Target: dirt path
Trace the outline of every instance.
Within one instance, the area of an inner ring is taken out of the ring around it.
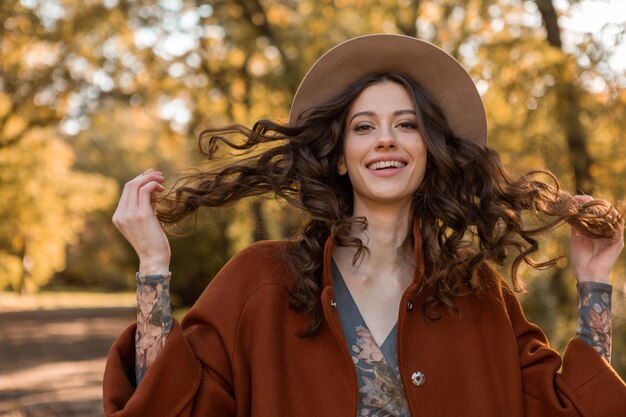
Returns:
[[[0,417],[46,417],[50,416],[77,417],[101,417],[101,381],[106,355],[111,344],[117,335],[135,318],[134,308],[83,308],[12,312],[0,312]]]

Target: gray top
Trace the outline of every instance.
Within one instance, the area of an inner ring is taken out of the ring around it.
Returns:
[[[380,348],[370,332],[336,265],[333,260],[331,267],[334,290],[339,318],[342,326],[346,343],[355,365],[359,390],[357,416],[404,417],[411,417],[400,377],[397,361],[397,323],[393,328]]]

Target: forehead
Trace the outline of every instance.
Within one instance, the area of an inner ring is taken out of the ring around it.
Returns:
[[[354,113],[362,111],[380,111],[389,110],[393,111],[401,109],[411,109],[415,110],[415,105],[411,96],[404,86],[392,81],[384,81],[366,87],[356,98],[352,104],[350,109],[350,113]]]

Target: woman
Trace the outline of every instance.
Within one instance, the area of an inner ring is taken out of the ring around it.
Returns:
[[[469,76],[452,57],[426,42],[398,35],[373,35],[352,39],[327,52],[309,71],[295,96],[288,126],[260,120],[251,131],[241,127],[204,132],[201,139],[209,138],[209,157],[219,144],[252,151],[258,143],[276,142],[274,147],[223,169],[191,176],[164,200],[159,212],[161,220],[175,222],[201,207],[224,206],[247,196],[270,192],[303,209],[310,216],[299,240],[257,243],[234,257],[213,280],[181,325],[172,321],[169,312],[169,247],[152,205],[165,177],[151,169],[127,183],[113,221],[139,254],[138,293],[138,324],[127,329],[111,349],[104,380],[104,408],[108,416],[574,416],[617,416],[626,413],[626,386],[610,366],[610,329],[589,326],[590,304],[606,316],[610,311],[609,272],[623,246],[622,217],[606,202],[571,196],[527,174],[515,179],[503,169],[496,153],[486,146],[486,124],[481,100]],[[514,288],[521,288],[515,269],[537,249],[536,236],[565,222],[572,224],[572,265],[583,300],[579,336],[571,341],[563,360],[550,348],[541,330],[526,321],[514,294],[488,263],[502,263],[511,251],[516,252],[512,272]],[[522,219],[522,213],[533,213],[540,224],[532,229]],[[246,141],[240,146],[227,137],[231,133],[243,135]]]

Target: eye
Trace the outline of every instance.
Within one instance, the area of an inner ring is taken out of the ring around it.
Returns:
[[[375,128],[371,125],[366,123],[360,123],[355,126],[354,129],[355,132],[361,132],[368,131],[373,129]]]
[[[413,130],[417,129],[417,125],[416,122],[410,121],[403,121],[399,123],[398,124],[397,126],[404,129],[409,129]]]

